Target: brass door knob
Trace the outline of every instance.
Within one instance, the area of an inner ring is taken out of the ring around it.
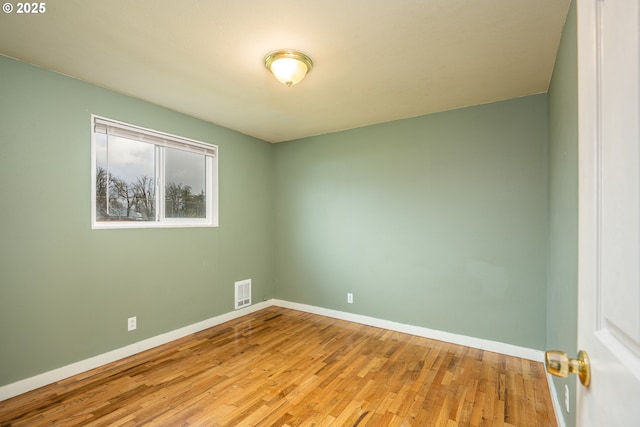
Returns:
[[[565,352],[554,350],[550,350],[545,353],[545,364],[547,372],[553,375],[565,378],[571,373],[577,374],[581,382],[584,386],[588,387],[590,383],[590,364],[588,354],[584,351],[579,351],[577,358],[572,360]]]

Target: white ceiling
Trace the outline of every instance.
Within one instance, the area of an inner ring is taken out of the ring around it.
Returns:
[[[547,91],[570,0],[134,0],[46,0],[46,13],[39,15],[0,14],[0,53],[193,116],[272,142],[278,142],[451,109],[518,97]],[[267,53],[286,48],[300,49],[311,57],[315,66],[303,82],[289,89],[275,80],[262,65]]]

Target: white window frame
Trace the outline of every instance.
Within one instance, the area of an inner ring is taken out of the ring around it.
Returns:
[[[124,229],[157,228],[210,227],[218,227],[218,146],[138,126],[91,114],[91,205],[92,229]],[[96,145],[96,127],[100,128],[100,132],[128,138],[153,144],[155,148],[156,174],[154,178],[156,189],[156,221],[97,221],[96,188],[97,154]],[[165,218],[164,169],[164,151],[165,147],[201,154],[205,156],[205,170],[206,218]]]

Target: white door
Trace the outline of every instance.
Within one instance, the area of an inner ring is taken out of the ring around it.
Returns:
[[[577,0],[578,22],[579,164],[579,263],[578,348],[586,350],[591,358],[591,383],[588,388],[578,384],[577,418],[579,426],[640,426],[640,0]]]

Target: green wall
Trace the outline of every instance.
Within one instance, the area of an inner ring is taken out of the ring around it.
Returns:
[[[252,277],[254,302],[273,297],[273,147],[267,143],[199,120],[0,56],[0,193],[2,197],[0,222],[0,385],[4,385],[233,310],[233,282]],[[114,230],[92,230],[90,220],[90,117],[91,113],[219,145],[220,149],[219,179],[220,197],[220,228]],[[129,334],[126,330],[126,318],[136,315],[139,329]]]
[[[557,57],[548,97],[549,107],[549,243],[547,309],[547,348],[563,350],[571,354],[577,354],[577,316],[578,222],[578,106],[577,83],[577,40],[576,7],[574,1],[569,11]],[[567,413],[562,404],[562,413],[568,426],[575,426],[576,377],[566,379],[554,378],[554,385],[561,402],[564,402],[564,385],[569,384],[571,399],[571,412]]]
[[[547,261],[547,98],[545,94],[472,107],[277,144],[275,178],[276,273],[275,290],[276,298],[538,349],[545,348],[546,265]],[[354,292],[354,305],[346,304],[346,292]]]

